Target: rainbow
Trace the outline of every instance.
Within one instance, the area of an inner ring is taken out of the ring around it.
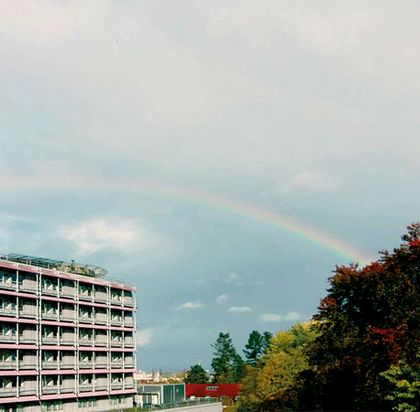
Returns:
[[[328,233],[322,231],[302,222],[297,221],[283,214],[273,212],[265,208],[234,200],[224,197],[195,189],[164,185],[159,182],[143,181],[135,185],[131,183],[123,184],[119,181],[118,187],[124,186],[127,190],[139,191],[144,194],[151,194],[158,195],[218,210],[225,211],[271,225],[296,236],[315,243],[322,247],[350,260],[352,262],[364,265],[372,261],[373,257],[369,256],[361,251]]]

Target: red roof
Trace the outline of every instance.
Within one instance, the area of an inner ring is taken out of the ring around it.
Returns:
[[[242,385],[234,383],[232,384],[186,384],[186,398],[193,396],[198,397],[210,397],[219,398],[223,396],[234,398],[239,394],[241,386]]]

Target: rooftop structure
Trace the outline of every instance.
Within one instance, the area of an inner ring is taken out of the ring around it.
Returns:
[[[0,411],[18,410],[24,412],[35,412],[47,410],[73,411],[77,409],[93,411],[104,411],[132,406],[135,391],[133,376],[135,369],[135,288],[101,278],[106,273],[104,269],[94,266],[15,254],[0,256]]]

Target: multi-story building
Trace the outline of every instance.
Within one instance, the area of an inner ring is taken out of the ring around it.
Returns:
[[[0,257],[0,412],[20,411],[25,412],[52,411],[102,411],[132,407],[135,392],[133,376],[135,369],[135,288],[100,278],[107,272],[99,267],[12,254]]]

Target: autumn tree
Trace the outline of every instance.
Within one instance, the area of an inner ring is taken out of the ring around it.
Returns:
[[[383,373],[400,362],[411,365],[418,370],[419,330],[419,321],[420,293],[419,286],[420,264],[420,224],[414,224],[408,227],[408,233],[403,236],[403,244],[392,252],[382,252],[382,258],[362,268],[355,265],[337,267],[334,274],[331,278],[327,296],[323,299],[315,318],[321,325],[320,335],[314,341],[309,350],[309,368],[303,373],[305,384],[300,395],[301,403],[300,408],[332,410],[388,410],[392,407],[389,402],[389,384],[384,383]]]
[[[208,374],[201,365],[197,364],[190,367],[185,376],[184,381],[186,383],[194,383],[198,384],[203,383],[208,383],[209,381],[209,376]]]
[[[211,345],[214,350],[214,357],[211,363],[211,365],[214,371],[214,380],[218,383],[232,383],[239,382],[243,376],[244,362],[233,345],[229,333],[224,333],[220,332],[215,344]]]
[[[288,331],[280,332],[271,338],[266,354],[260,358],[261,368],[256,368],[249,365],[246,369],[246,374],[242,382],[241,396],[237,408],[237,412],[277,411],[296,408],[296,396],[294,391],[299,373],[306,369],[308,365],[305,350],[309,343],[313,341],[316,335],[316,325],[311,323],[293,325]]]
[[[265,332],[262,334],[259,332],[254,330],[250,334],[247,342],[243,351],[246,359],[246,363],[253,366],[256,366],[257,362],[265,352],[268,346],[270,339],[272,336],[270,332]]]

